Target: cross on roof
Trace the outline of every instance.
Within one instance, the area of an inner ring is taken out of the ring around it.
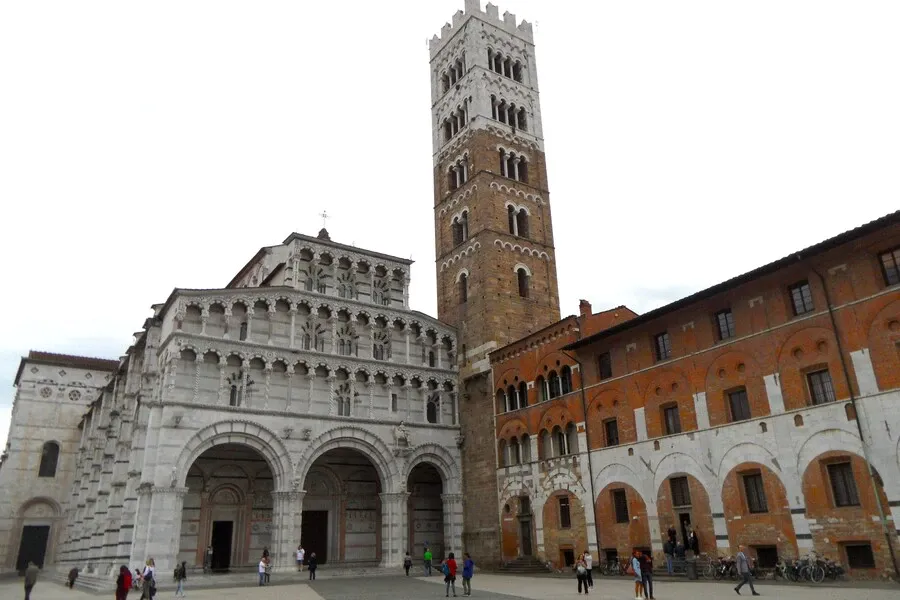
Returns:
[[[319,216],[322,217],[323,221],[323,228],[325,228],[327,223],[327,219],[331,217],[327,214],[327,211],[323,211]]]

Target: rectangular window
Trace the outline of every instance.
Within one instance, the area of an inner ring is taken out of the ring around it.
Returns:
[[[891,250],[883,253],[879,255],[880,261],[885,282],[888,287],[900,283],[900,247]]]
[[[604,422],[604,426],[606,439],[606,446],[615,446],[619,445],[619,434],[618,430],[617,419],[609,419]]]
[[[671,435],[681,433],[682,429],[681,428],[680,417],[677,405],[669,405],[662,408],[666,435]]]
[[[689,506],[691,503],[691,498],[687,477],[674,477],[670,479],[670,485],[672,496],[672,500],[673,506]]]
[[[751,414],[746,389],[742,388],[728,393],[729,404],[732,422],[746,420],[751,418]]]
[[[616,523],[629,523],[629,518],[626,491],[622,489],[611,490],[612,499],[615,511]]]
[[[560,527],[564,529],[569,529],[571,526],[571,520],[569,499],[566,495],[559,498],[560,520]]]
[[[847,564],[851,569],[864,568],[875,568],[875,563],[872,548],[870,544],[846,544],[844,547],[847,558]]]
[[[564,564],[567,567],[572,567],[575,563],[575,557],[573,549],[562,549],[561,552]]]
[[[778,554],[776,546],[756,546],[752,548],[755,550],[757,559],[758,567],[765,569],[770,569],[775,568],[778,562]]]
[[[670,358],[671,354],[670,340],[668,332],[664,332],[654,337],[655,345],[655,350],[657,361],[661,361]]]
[[[729,309],[718,312],[715,316],[719,340],[726,340],[735,336],[734,320],[732,311]]]
[[[833,495],[835,507],[859,506],[860,503],[851,464],[850,462],[831,463],[827,467]]]
[[[835,396],[829,371],[826,369],[813,372],[807,374],[807,379],[811,401],[813,405],[823,404],[835,401]]]
[[[611,357],[609,352],[601,354],[598,358],[599,374],[600,380],[611,378],[612,376]]]
[[[808,281],[803,281],[794,285],[789,288],[794,314],[799,316],[814,311],[813,301],[810,287]]]
[[[391,408],[392,412],[397,412],[398,410],[398,396],[396,393],[392,393],[391,396]]]
[[[743,481],[747,501],[748,511],[752,514],[767,513],[768,509],[762,477],[759,471],[754,473],[748,473],[743,475]]]

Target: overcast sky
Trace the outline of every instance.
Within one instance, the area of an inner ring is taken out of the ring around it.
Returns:
[[[6,285],[0,299],[0,445],[5,441],[18,358],[33,349],[115,358],[122,354],[154,303],[163,301],[174,287],[223,287],[260,246],[278,244],[292,231],[316,234],[326,208],[333,240],[414,259],[411,301],[415,309],[436,314],[428,40],[463,5],[462,0],[305,2],[161,1],[156,2],[7,0],[0,4],[0,199],[4,226],[0,242]],[[900,208],[900,1],[620,1],[508,0],[499,6],[534,24],[563,316],[576,312],[579,297],[591,300],[595,310],[621,304],[644,312]]]

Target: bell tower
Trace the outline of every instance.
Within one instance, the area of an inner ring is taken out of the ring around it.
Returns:
[[[478,0],[465,0],[465,11],[458,11],[430,44],[431,63],[436,246],[439,318],[458,328],[460,356],[468,376],[488,368],[486,353],[559,320],[559,301],[532,25],[507,12],[500,18],[497,7],[489,3],[482,12]]]
[[[433,141],[434,205],[439,319],[457,328],[460,377],[460,424],[463,436],[463,489],[468,502],[464,503],[464,546],[481,565],[500,562],[499,517],[493,391],[488,353],[559,320],[559,299],[532,25],[507,12],[501,18],[497,7],[489,3],[482,12],[479,0],[465,0],[465,11],[458,11],[430,43]]]

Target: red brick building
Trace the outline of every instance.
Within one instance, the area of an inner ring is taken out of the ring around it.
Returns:
[[[900,309],[900,211],[640,316],[624,308],[566,318],[490,354],[495,399],[500,529],[503,560],[529,553],[561,565],[588,546],[604,560],[642,547],[661,554],[666,530],[673,525],[679,541],[693,528],[699,537],[701,553],[733,554],[738,544],[747,545],[763,565],[812,551],[841,561],[854,576],[869,577],[894,572],[890,544],[898,551],[896,523],[900,520]]]

